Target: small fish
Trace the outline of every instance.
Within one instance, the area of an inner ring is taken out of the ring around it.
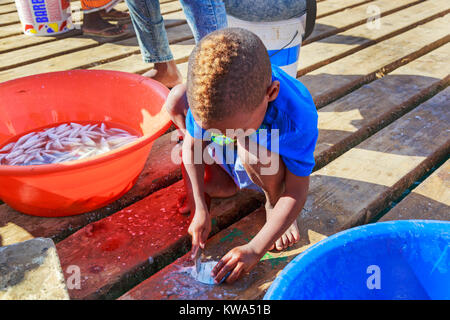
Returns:
[[[56,129],[56,133],[59,133],[57,134],[61,133],[68,128],[68,124],[63,124],[59,126]]]
[[[12,152],[6,155],[5,158],[6,159],[8,160],[13,159],[22,154],[22,150],[18,150],[13,152]]]
[[[79,124],[75,123],[70,123],[71,127],[75,129],[81,129],[83,126]]]
[[[96,146],[96,143],[90,138],[86,135],[85,134],[81,136],[81,142],[86,145],[91,146]]]
[[[60,141],[58,140],[60,139],[57,139],[53,141],[53,142],[56,147],[56,148],[60,149],[64,149],[64,148]]]
[[[47,134],[49,138],[53,140],[57,140],[59,138],[57,134],[49,133]]]
[[[100,123],[82,125],[77,123],[64,124],[37,132],[33,132],[19,138],[17,141],[4,146],[0,153],[0,164],[27,165],[33,165],[66,162],[90,157],[100,155],[123,146],[137,140],[138,137],[118,128],[108,128],[104,123]]]
[[[7,152],[11,150],[15,145],[15,143],[10,143],[8,144],[1,149],[0,152]]]
[[[126,131],[118,128],[111,128],[110,131],[115,132],[124,133],[129,135],[129,132]]]
[[[24,149],[28,149],[30,147],[34,146],[40,142],[39,140],[39,136],[37,134],[29,139],[24,143],[23,143],[21,147]]]
[[[15,147],[19,146],[30,138],[36,134],[33,132],[32,132],[28,134],[23,136],[15,143]]]
[[[73,129],[69,136],[69,138],[74,138],[79,134],[80,130],[80,128],[77,128]]]

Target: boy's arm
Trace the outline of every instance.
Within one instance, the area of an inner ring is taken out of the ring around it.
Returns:
[[[296,176],[288,170],[286,170],[285,186],[285,190],[277,202],[263,227],[249,243],[245,245],[237,247],[229,251],[218,263],[215,267],[212,272],[216,282],[220,282],[224,276],[231,272],[226,282],[231,283],[238,279],[241,275],[249,271],[259,262],[262,257],[272,245],[288,228],[298,216],[306,201],[309,185],[309,177],[302,177]]]
[[[188,134],[186,134],[182,146],[182,158],[186,173],[184,177],[188,201],[192,207],[190,212],[194,212],[194,216],[188,230],[192,237],[192,251],[194,256],[199,247],[203,248],[211,229],[211,223],[209,213],[204,194],[204,176],[205,168],[202,156],[196,164],[194,151],[200,152],[200,155],[203,156],[203,151],[206,146],[205,142],[194,138]],[[195,150],[195,144],[201,144],[201,148],[198,147],[199,150]]]

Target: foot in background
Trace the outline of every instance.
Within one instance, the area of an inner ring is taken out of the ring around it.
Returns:
[[[174,87],[179,84],[183,83],[183,79],[181,74],[177,67],[177,66],[174,60],[158,63],[154,63],[154,68],[144,73],[143,76],[148,77],[160,82],[170,89]]]

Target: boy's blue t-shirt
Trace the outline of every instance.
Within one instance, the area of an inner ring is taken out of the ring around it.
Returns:
[[[272,81],[278,80],[280,83],[280,90],[276,99],[268,104],[267,111],[261,127],[268,129],[267,142],[263,145],[272,151],[272,147],[270,129],[278,129],[279,137],[279,145],[278,152],[289,171],[298,176],[309,176],[311,173],[315,164],[314,157],[314,151],[318,136],[318,114],[311,95],[307,89],[301,82],[287,74],[277,66],[272,65]],[[191,136],[197,139],[202,139],[205,132],[206,131],[197,124],[189,108],[186,119],[186,126],[187,130]]]

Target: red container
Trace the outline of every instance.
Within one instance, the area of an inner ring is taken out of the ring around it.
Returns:
[[[163,106],[169,92],[167,88],[158,82],[141,76],[124,72],[76,70],[35,75],[5,82],[0,84],[0,147],[13,137],[38,128],[69,122],[104,121],[118,124],[131,129],[142,135],[137,141],[107,153],[90,158],[65,163],[30,166],[14,166],[0,165],[0,199],[18,211],[33,215],[51,217],[75,215],[97,209],[119,198],[132,187],[144,166],[154,140],[164,133],[171,124],[170,118]]]

